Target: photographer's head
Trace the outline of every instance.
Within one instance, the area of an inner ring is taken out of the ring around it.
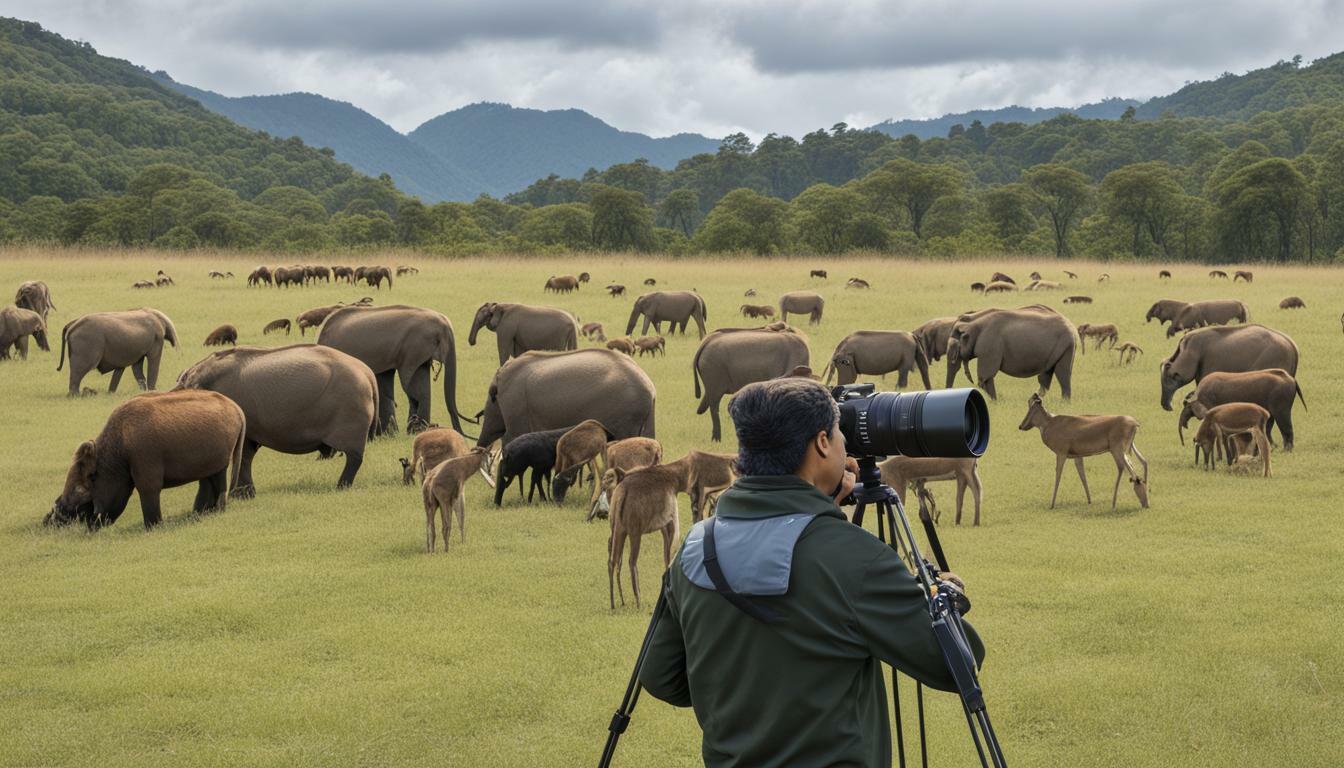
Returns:
[[[818,382],[802,377],[787,377],[751,384],[741,389],[729,403],[728,409],[735,426],[739,444],[737,471],[741,476],[794,474],[828,492],[840,483],[845,471],[845,442],[839,428],[839,412],[831,393]]]

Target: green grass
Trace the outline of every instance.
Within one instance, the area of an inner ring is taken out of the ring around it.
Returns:
[[[1064,476],[1059,509],[1047,510],[1054,463],[1037,434],[1016,430],[1035,381],[1000,377],[990,450],[982,462],[986,493],[984,526],[952,526],[950,485],[938,484],[944,546],[976,603],[971,617],[990,649],[983,679],[1004,750],[1014,766],[1333,766],[1344,763],[1341,723],[1344,517],[1339,513],[1344,373],[1338,312],[1344,305],[1344,283],[1336,270],[1257,268],[1253,286],[1208,282],[1204,267],[1176,265],[1170,285],[1157,282],[1157,267],[1037,262],[912,263],[889,260],[668,261],[580,256],[561,260],[415,260],[422,272],[383,292],[339,286],[284,290],[245,288],[253,258],[12,251],[0,259],[0,287],[39,277],[53,288],[55,330],[81,313],[149,305],[169,313],[185,343],[165,354],[160,387],[207,352],[199,343],[217,323],[238,324],[244,343],[284,344],[259,332],[267,320],[360,295],[439,309],[453,319],[461,342],[458,399],[465,411],[478,410],[495,364],[494,338],[465,346],[473,309],[487,299],[561,305],[618,333],[630,303],[600,292],[607,282],[699,290],[707,299],[712,327],[747,325],[734,312],[742,301],[769,302],[786,290],[816,286],[829,299],[823,324],[807,329],[818,371],[839,337],[858,328],[912,328],[926,319],[989,305],[1012,306],[1043,299],[1076,321],[1114,322],[1148,353],[1132,368],[1090,351],[1075,367],[1073,402],[1046,399],[1056,412],[1132,414],[1142,422],[1138,444],[1150,461],[1152,509],[1142,511],[1126,487],[1117,512],[1109,512],[1110,458],[1088,460],[1095,503],[1088,507],[1072,469]],[[607,609],[604,522],[585,526],[579,500],[563,506],[490,505],[484,483],[469,486],[466,543],[454,536],[449,554],[425,555],[419,491],[401,486],[397,457],[410,453],[406,436],[374,442],[352,491],[334,490],[341,464],[262,451],[255,464],[258,498],[203,517],[190,514],[194,486],[164,493],[165,526],[145,533],[135,499],[117,525],[96,534],[41,528],[77,443],[96,434],[110,410],[135,393],[130,375],[116,395],[106,395],[107,376],[85,379],[103,395],[69,401],[55,351],[1,364],[0,478],[0,766],[483,766],[578,765],[594,763],[646,625],[649,608]],[[1157,365],[1173,346],[1142,314],[1160,298],[1244,298],[1254,319],[1290,333],[1302,348],[1301,382],[1310,410],[1297,409],[1297,452],[1275,454],[1271,480],[1197,471],[1175,437],[1175,415],[1159,409]],[[658,434],[670,459],[708,443],[709,416],[695,417],[689,363],[696,339],[670,336],[666,359],[641,359],[658,387]],[[699,762],[699,733],[691,713],[645,698],[620,748],[620,765],[691,766]],[[1020,278],[1035,267],[1058,279],[1063,265],[1081,273],[1076,292],[1095,296],[1092,306],[1062,306],[1063,293],[983,298],[965,288],[1000,266]],[[970,743],[953,697],[935,693],[929,703],[934,764],[970,765]],[[546,276],[582,270],[594,278],[579,294],[559,297],[541,291]],[[178,280],[175,288],[133,291],[129,285],[163,267]],[[656,585],[660,559],[651,541],[641,562],[643,584]],[[1280,312],[1276,302],[1290,293],[1303,296],[1307,310]],[[872,281],[870,293],[842,289],[850,274]],[[205,278],[216,267],[239,275],[227,283]],[[829,268],[830,282],[808,280],[811,267]],[[435,419],[447,421],[436,391]]]

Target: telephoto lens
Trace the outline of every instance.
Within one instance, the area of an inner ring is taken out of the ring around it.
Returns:
[[[852,455],[960,458],[980,457],[987,448],[989,437],[989,417],[985,399],[978,390],[969,388],[902,393],[888,392],[875,393],[873,384],[839,386],[832,391],[840,408],[840,426],[846,440],[846,451]]]

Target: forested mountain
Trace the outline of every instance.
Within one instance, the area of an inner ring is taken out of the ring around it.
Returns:
[[[1244,120],[1252,118],[1256,113],[1323,103],[1337,103],[1344,100],[1344,53],[1337,53],[1301,67],[1301,56],[1241,75],[1225,73],[1215,80],[1191,83],[1172,94],[1151,99],[1138,108],[1136,117],[1155,118],[1167,113],[1182,116],[1204,116]]]
[[[977,120],[984,126],[997,122],[1035,124],[1067,112],[1088,119],[1119,119],[1129,106],[1138,107],[1142,102],[1133,99],[1111,98],[1100,102],[1071,107],[1028,108],[1015,105],[1003,108],[974,110],[960,113],[950,113],[937,118],[886,120],[870,128],[896,138],[911,134],[923,139],[946,136],[954,125],[969,126]]]
[[[279,137],[299,136],[309,146],[332,148],[337,159],[372,177],[387,172],[402,191],[430,202],[445,200],[471,200],[492,185],[473,177],[448,161],[418,145],[377,118],[351,104],[308,93],[296,93],[268,96],[230,97],[173,81],[166,73],[158,72],[154,77],[171,88],[198,101],[207,108],[241,125]]]
[[[720,142],[694,134],[679,134],[661,139],[617,129],[579,109],[545,111],[516,108],[505,104],[479,103],[454,110],[427,121],[407,135],[409,139],[485,183],[480,192],[498,196],[521,190],[534,180],[548,175],[579,176],[591,168],[600,169],[644,157],[654,166],[669,169],[685,158],[715,150]]]

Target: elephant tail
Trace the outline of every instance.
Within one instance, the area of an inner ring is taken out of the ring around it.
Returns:
[[[229,484],[230,491],[236,490],[238,486],[238,482],[241,472],[246,439],[246,422],[244,416],[244,422],[243,427],[240,431],[233,448],[231,452],[231,470]]]
[[[1307,407],[1302,391],[1299,384],[1295,380],[1295,392],[1298,399],[1301,403],[1303,408],[1306,409]]]
[[[61,371],[65,360],[67,341],[70,328],[76,321],[72,321],[64,326],[62,331],[61,348],[57,371]],[[72,347],[70,353],[73,358],[73,349]]]
[[[707,305],[703,297],[697,294],[696,296],[700,309],[702,320],[708,321]]]
[[[918,368],[926,390],[932,389],[929,373],[929,362],[927,354],[922,343],[916,338],[914,351],[915,361]]]
[[[700,398],[702,394],[699,366],[700,358],[704,348],[703,342],[694,354],[692,365],[694,388],[694,394],[696,398]]]

